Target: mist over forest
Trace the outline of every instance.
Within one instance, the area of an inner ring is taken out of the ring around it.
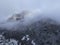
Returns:
[[[0,45],[60,45],[60,0],[0,0]]]

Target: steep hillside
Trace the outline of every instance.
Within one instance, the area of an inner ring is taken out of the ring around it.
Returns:
[[[6,38],[7,39],[11,39],[9,38],[17,40],[22,43],[21,41],[22,37],[26,36],[24,35],[29,35],[30,41],[29,39],[28,44],[25,43],[28,43],[26,42],[22,45],[26,44],[25,45],[31,45],[29,42],[31,42],[33,39],[36,45],[60,45],[60,24],[57,24],[57,22],[51,19],[46,19],[44,20],[43,18],[42,20],[35,22],[30,25],[26,26],[22,28],[18,28],[17,30],[13,31],[14,29],[7,31],[6,30],[4,34],[3,34]],[[24,31],[19,31],[22,30]],[[24,41],[23,40],[23,42],[24,42]]]

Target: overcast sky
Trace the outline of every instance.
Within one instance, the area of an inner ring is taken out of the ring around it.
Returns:
[[[45,12],[54,11],[59,12],[60,10],[60,0],[0,0],[0,18],[2,19],[6,16],[14,13],[19,12],[22,10],[30,10],[41,9],[41,11],[44,11],[45,9]],[[58,16],[56,15],[58,17],[60,17],[58,14]]]

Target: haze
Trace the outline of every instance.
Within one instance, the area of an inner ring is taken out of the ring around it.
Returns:
[[[4,20],[4,19],[8,17],[6,16],[12,15],[13,15],[13,14],[18,12],[18,13],[22,11],[22,10],[26,10],[30,11],[35,10],[40,10],[40,12],[41,12],[46,15],[46,16],[51,17],[59,21],[60,21],[59,18],[60,20],[60,0],[0,0],[0,21]]]

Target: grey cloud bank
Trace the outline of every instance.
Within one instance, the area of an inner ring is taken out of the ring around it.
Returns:
[[[45,14],[45,16],[54,18],[55,19],[60,21],[59,18],[60,20],[60,7],[59,3],[60,5],[60,0],[0,0],[0,21],[5,20],[5,18],[8,18],[6,17],[14,14],[14,13],[21,12],[23,10],[30,10],[28,11],[35,10],[41,10],[42,14],[43,12],[43,17]]]

